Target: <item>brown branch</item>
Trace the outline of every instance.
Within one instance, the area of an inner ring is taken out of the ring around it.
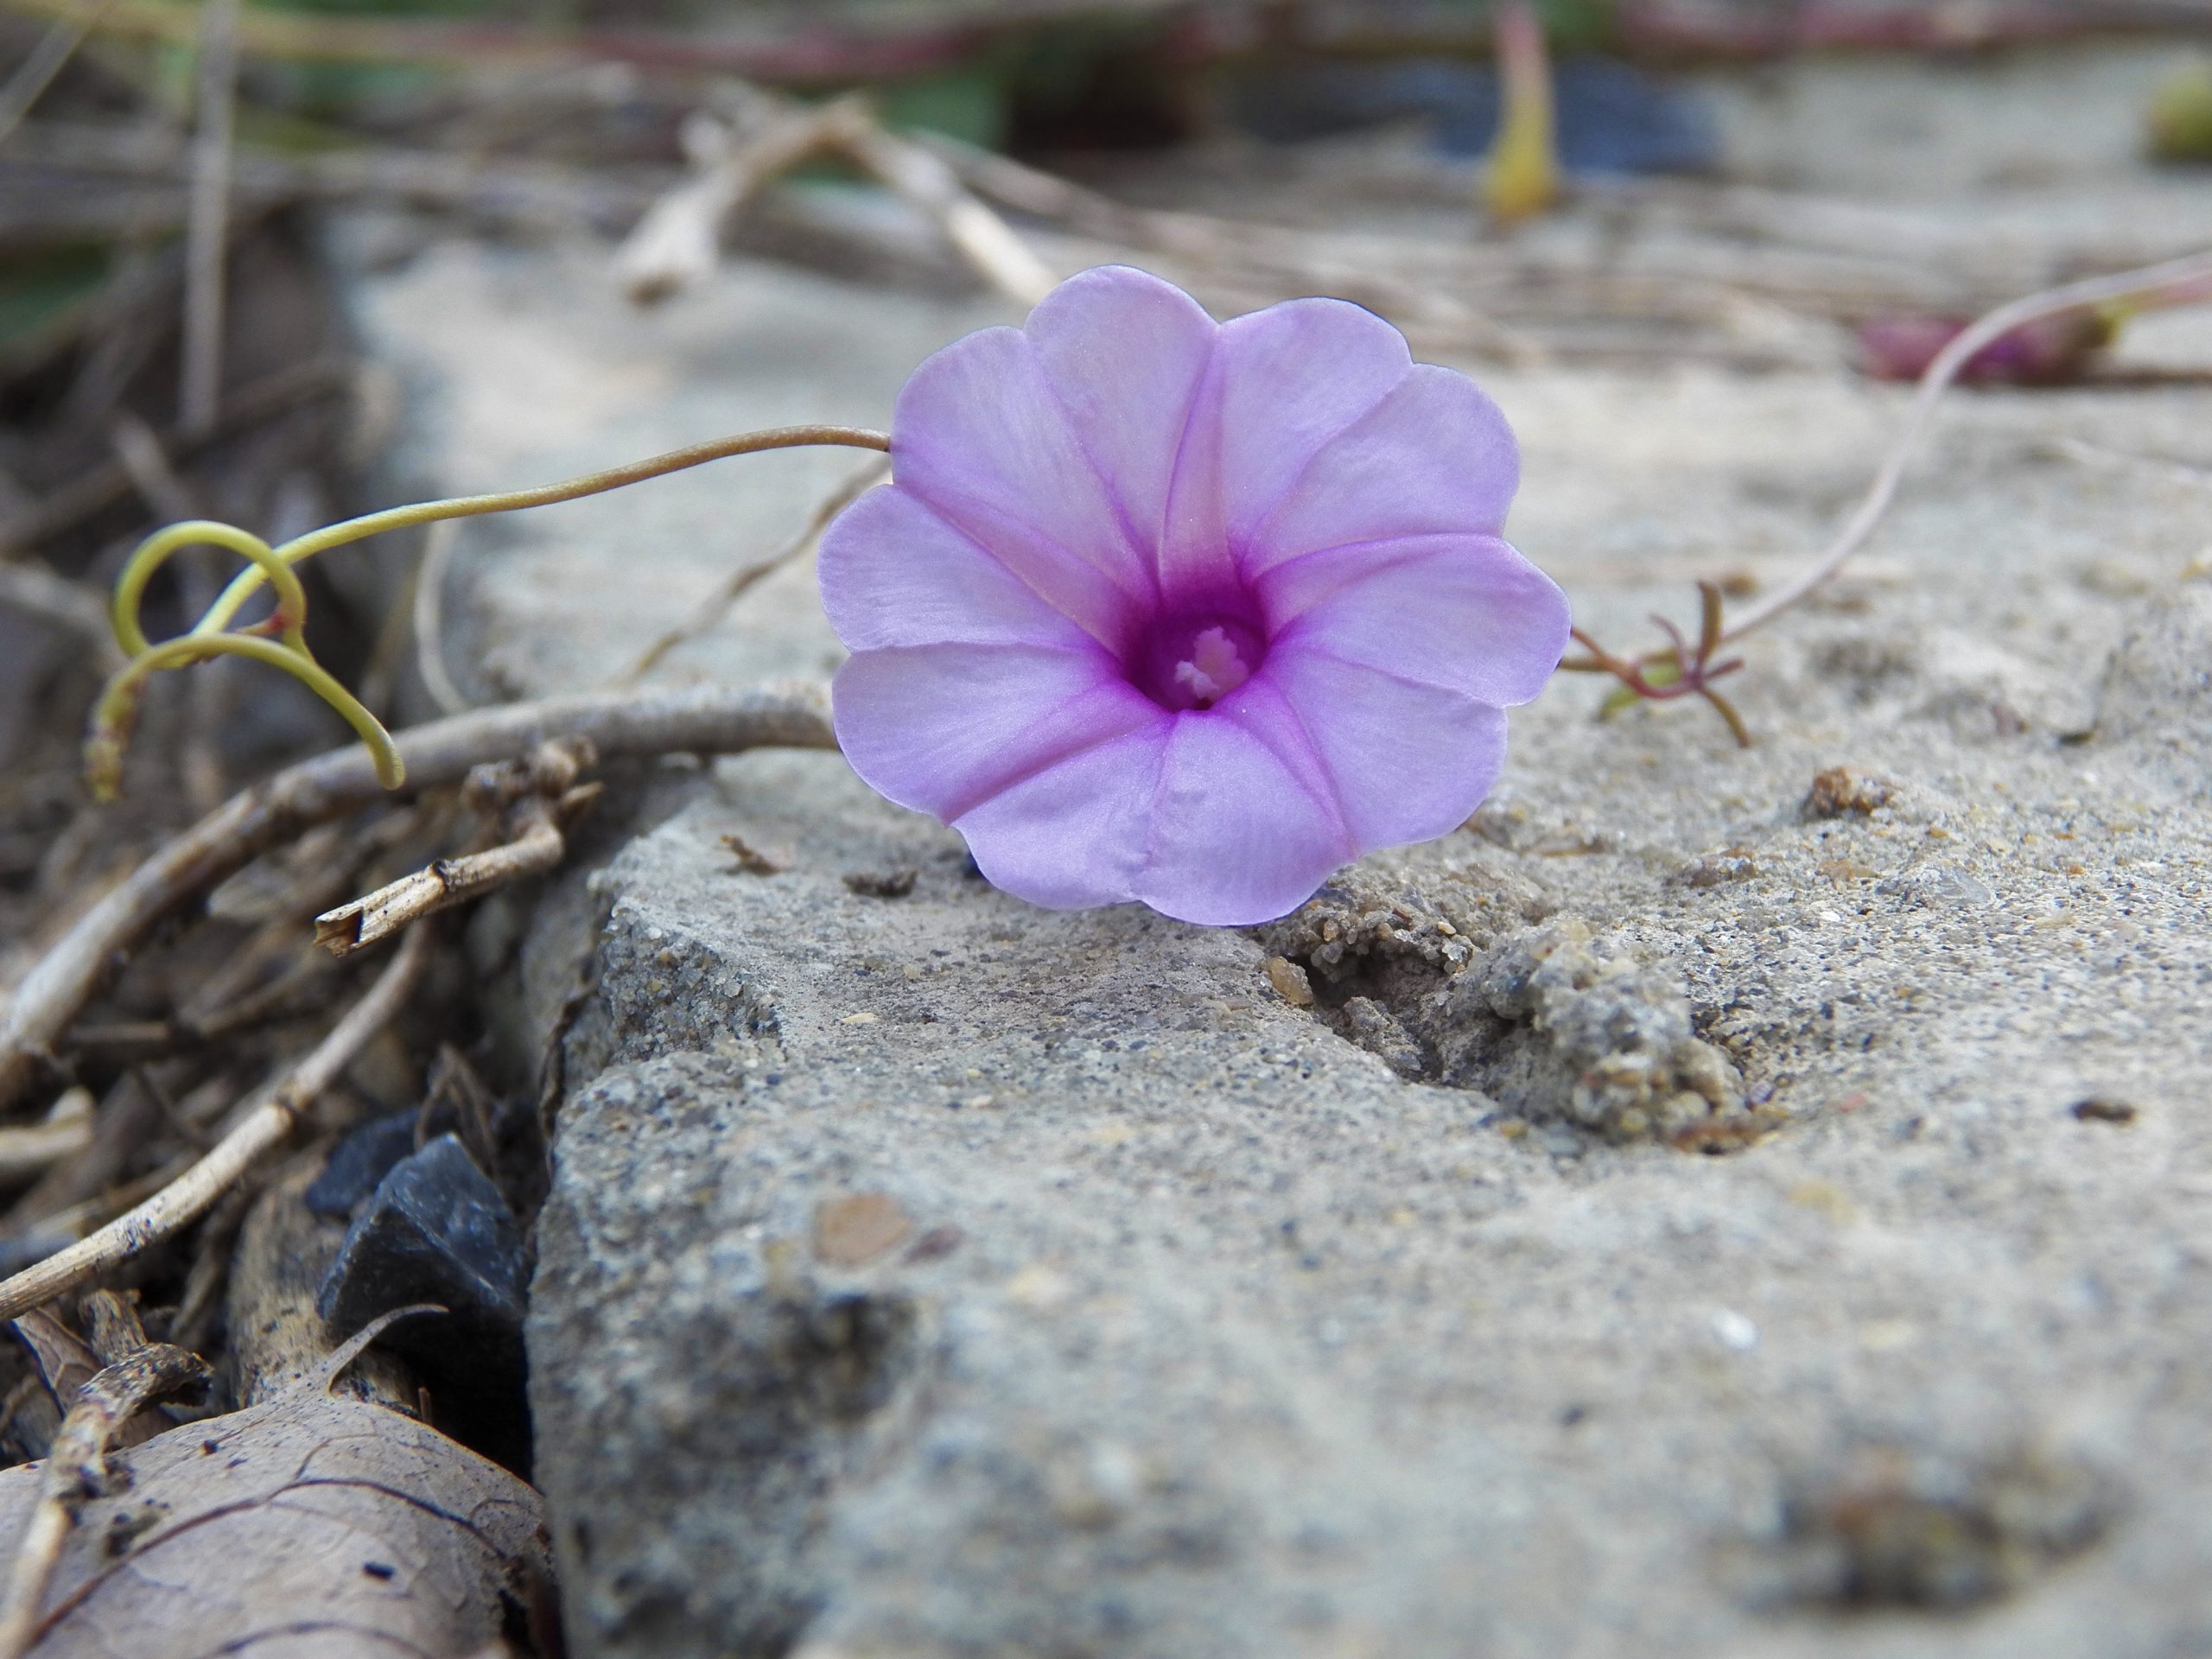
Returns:
[[[92,991],[164,916],[263,854],[312,827],[388,798],[365,749],[353,745],[288,769],[242,792],[168,843],[84,914],[22,981],[0,1020],[0,1110],[19,1098]],[[523,753],[555,738],[586,740],[603,760],[673,752],[724,753],[760,747],[835,747],[823,690],[817,686],[788,683],[755,687],[715,687],[593,695],[490,708],[404,731],[396,740],[408,771],[403,797],[457,782],[476,765]]]
[[[80,1241],[0,1284],[0,1318],[12,1318],[146,1250],[195,1220],[264,1154],[286,1141],[309,1105],[331,1085],[366,1042],[398,1012],[429,966],[430,931],[422,927],[409,933],[400,951],[321,1042],[283,1076],[269,1096],[246,1114],[207,1154],[142,1204]]]

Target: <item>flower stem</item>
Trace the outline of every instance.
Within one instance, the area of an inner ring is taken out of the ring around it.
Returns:
[[[319,553],[393,530],[454,519],[538,507],[598,494],[720,459],[779,448],[830,446],[889,452],[889,436],[869,429],[830,425],[807,425],[757,430],[702,443],[602,472],[528,490],[454,498],[385,509],[320,529],[275,546],[238,527],[208,520],[185,521],[155,532],[135,550],[118,579],[111,606],[111,626],[129,662],[110,679],[97,704],[86,751],[87,782],[97,799],[111,799],[120,785],[123,754],[145,683],[153,673],[223,654],[244,655],[292,673],[346,719],[368,747],[383,786],[397,787],[404,768],[391,734],[367,707],[316,662],[303,637],[308,601],[295,566]],[[182,547],[211,544],[241,556],[248,563],[186,633],[159,644],[148,641],[140,616],[144,593],[155,573]],[[235,630],[229,626],[245,602],[264,584],[276,589],[276,608],[263,621]]]
[[[588,497],[723,458],[785,448],[843,447],[888,452],[889,435],[867,429],[830,425],[809,425],[763,429],[711,441],[608,470],[529,490],[456,498],[386,509],[345,521],[296,537],[275,550],[276,558],[293,565],[318,553],[390,531],[445,520],[522,510]],[[264,580],[258,568],[240,572],[194,629],[197,634],[222,629]]]

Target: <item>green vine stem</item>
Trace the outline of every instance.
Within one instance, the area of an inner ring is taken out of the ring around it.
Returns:
[[[291,673],[346,719],[368,747],[383,785],[398,787],[404,768],[390,732],[357,697],[315,660],[304,639],[308,600],[295,568],[309,556],[387,531],[442,521],[539,507],[604,493],[721,459],[779,448],[828,446],[889,451],[887,434],[832,424],[766,429],[718,439],[592,474],[528,490],[448,499],[385,509],[324,527],[274,547],[245,530],[212,520],[185,521],[155,532],[135,550],[118,581],[111,607],[113,632],[129,660],[109,681],[95,707],[85,754],[87,784],[97,799],[113,799],[120,787],[124,756],[146,682],[153,673],[226,654],[245,656]],[[148,641],[140,616],[144,594],[154,575],[181,549],[209,544],[238,555],[248,563],[188,632],[158,645]],[[246,601],[264,585],[275,590],[276,604],[269,618],[238,629],[229,626]]]

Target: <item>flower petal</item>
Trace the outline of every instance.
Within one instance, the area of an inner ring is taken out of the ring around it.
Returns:
[[[1135,532],[1140,550],[1147,553],[1158,543],[1177,453],[1219,328],[1204,309],[1175,286],[1141,270],[1118,265],[1090,270],[1065,281],[1033,309],[1023,328],[1080,444]]]
[[[1312,644],[1336,658],[1457,691],[1482,702],[1505,707],[1528,702],[1542,690],[1566,648],[1570,624],[1567,603],[1560,588],[1505,543],[1488,535],[1427,537],[1331,548],[1273,567],[1257,582],[1271,629],[1270,657],[1292,641]]]
[[[1160,559],[1162,586],[1172,594],[1234,584],[1238,556],[1320,450],[1382,400],[1412,369],[1404,338],[1389,324],[1357,306],[1338,300],[1290,301],[1234,320],[1219,328],[1212,362],[1191,413],[1171,493]]]
[[[993,884],[1027,900],[1052,908],[1072,908],[1130,901],[1144,861],[1148,819],[1173,716],[1158,710],[1153,722],[1038,771],[982,801],[954,822],[982,873]]]
[[[833,722],[840,747],[863,781],[893,802],[952,822],[994,793],[1065,757],[1160,720],[1163,711],[1122,680],[1116,664],[1094,646],[1075,651],[1022,645],[945,644],[864,651],[849,658],[833,680]]]
[[[1088,647],[1090,637],[979,544],[909,491],[894,485],[869,491],[847,508],[823,532],[819,557],[819,586],[829,620],[851,651],[944,643],[1055,645],[1078,652]]]
[[[1503,709],[1450,690],[1343,661],[1317,649],[1295,643],[1273,650],[1262,674],[1300,715],[1313,745],[1334,785],[1337,802],[1360,852],[1433,839],[1463,823],[1495,784],[1506,756],[1506,720]]]
[[[1518,448],[1497,406],[1466,377],[1433,365],[1417,365],[1382,398],[1313,456],[1253,540],[1248,574],[1319,548],[1422,534],[1499,533],[1518,481]]]
[[[1311,793],[1268,742],[1236,716],[1236,697],[1210,711],[1176,715],[1150,808],[1147,855],[1133,895],[1172,918],[1207,925],[1247,925],[1279,918],[1305,901],[1350,855],[1333,812]]]
[[[995,327],[963,337],[926,359],[910,378],[894,405],[892,451],[895,480],[962,529],[1096,639],[1117,647],[1154,594],[1153,560],[1134,541],[1119,508],[1103,486],[1026,338],[1016,328]]]

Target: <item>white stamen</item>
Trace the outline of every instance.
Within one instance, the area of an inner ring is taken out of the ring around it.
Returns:
[[[1214,626],[1199,632],[1193,640],[1191,658],[1179,662],[1173,673],[1176,683],[1189,691],[1197,707],[1206,707],[1248,681],[1250,671],[1223,627]]]

